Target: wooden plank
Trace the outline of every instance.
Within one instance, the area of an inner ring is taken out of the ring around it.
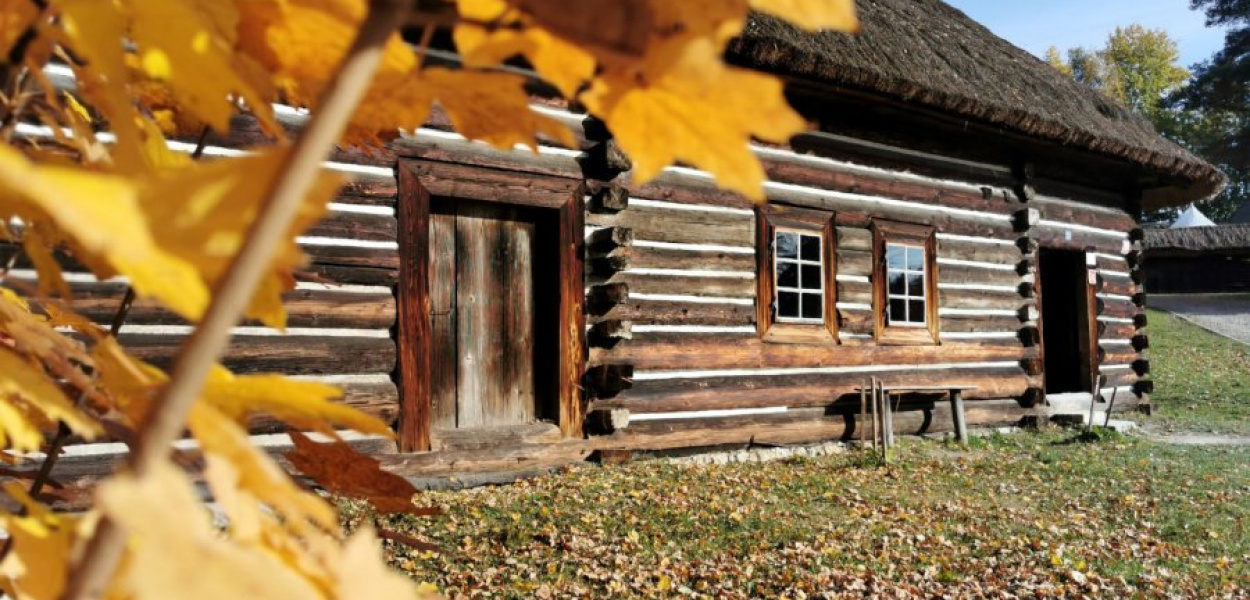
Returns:
[[[458,427],[493,426],[496,408],[506,409],[507,403],[501,398],[505,393],[502,383],[502,349],[507,347],[503,329],[501,303],[512,299],[498,297],[500,290],[494,288],[496,272],[505,265],[498,258],[501,232],[498,221],[480,205],[458,204],[456,220],[456,326],[458,354],[457,375]]]
[[[404,190],[397,205],[397,218],[400,225],[398,239],[400,262],[398,281],[399,316],[397,332],[399,355],[400,426],[399,431],[400,450],[407,452],[428,450],[430,445],[431,405],[432,391],[430,377],[434,339],[430,320],[431,304],[428,286],[429,274],[430,197],[414,171],[406,164],[401,164],[399,170],[400,187]]]
[[[1014,246],[980,244],[938,239],[938,258],[1015,265],[1026,257],[1018,248]]]
[[[594,364],[627,363],[638,369],[706,369],[853,366],[879,364],[924,364],[939,363],[1019,361],[1024,355],[1023,348],[919,346],[868,346],[851,351],[837,346],[765,343],[753,336],[714,334],[705,335],[675,334],[663,339],[648,341],[637,339],[610,348],[591,349],[590,362]]]
[[[431,348],[431,370],[429,374],[431,393],[431,404],[430,415],[432,429],[457,427],[457,397],[458,349],[456,330],[456,274],[455,203],[437,203],[431,210],[429,221],[429,279],[430,317],[432,341]]]
[[[461,165],[469,165],[540,175],[552,176],[580,180],[583,176],[583,170],[575,157],[545,153],[519,152],[508,149],[498,149],[491,146],[453,137],[418,134],[414,137],[405,135],[391,143],[391,148],[401,157]]]
[[[944,289],[939,286],[939,308],[944,308],[968,310],[1007,310],[1016,311],[1028,301],[1017,293],[1008,293],[978,290]]]
[[[695,389],[654,394],[635,388],[612,398],[595,400],[593,409],[630,409],[631,415],[676,412],[750,409],[783,407],[792,408],[823,408],[838,405],[850,414],[858,410],[858,387],[862,385],[862,376],[859,380],[831,386],[819,382],[806,385],[779,383],[775,386],[748,389],[734,388]],[[950,380],[954,383],[978,382],[986,387],[965,393],[965,399],[971,400],[1017,398],[1031,386],[1031,380],[1022,376]],[[908,381],[906,374],[900,374],[898,381]]]
[[[313,265],[326,265],[344,267],[367,267],[377,269],[394,270],[399,268],[400,259],[398,250],[393,248],[358,247],[347,245],[340,246],[326,245],[301,245],[302,249],[308,256]]]
[[[1042,197],[1034,199],[1029,205],[1040,210],[1043,219],[1082,226],[1115,231],[1127,232],[1137,227],[1136,221],[1125,211],[1099,210],[1073,203],[1059,202]]]
[[[717,271],[753,271],[755,267],[754,253],[730,253],[714,251],[692,251],[645,247],[632,247],[628,252],[630,268],[654,268]]]
[[[978,389],[968,393],[968,398],[992,398],[1015,397],[1031,386],[1031,381],[1019,367],[991,369],[967,368],[932,370],[916,370],[903,367],[895,371],[835,373],[801,373],[782,375],[689,378],[656,380],[639,378],[636,372],[632,388],[614,398],[596,402],[596,408],[611,407],[628,409],[633,413],[703,410],[779,406],[829,406],[840,400],[858,396],[858,389],[868,374],[877,377],[887,386],[972,386]]]
[[[1017,287],[1023,279],[1016,271],[982,268],[984,267],[944,264],[938,263],[937,268],[937,279],[939,283],[974,284]]]
[[[605,312],[595,315],[592,321],[629,321],[640,324],[745,326],[755,324],[755,309],[753,305],[730,304],[710,304],[675,301],[632,301],[613,306]]]
[[[753,298],[757,289],[754,277],[748,278],[736,276],[714,276],[710,274],[696,274],[692,276],[631,272],[620,272],[608,278],[591,277],[591,285],[607,283],[622,283],[627,285],[630,293],[657,294],[670,294],[700,296],[744,298]]]
[[[399,279],[399,269],[384,267],[375,267],[363,266],[359,267],[322,264],[310,264],[295,272],[296,279],[300,281],[362,285],[396,286]]]
[[[982,193],[944,187],[924,182],[906,179],[887,172],[873,175],[865,173],[853,173],[830,164],[818,166],[776,159],[763,159],[763,163],[769,180],[784,182],[830,190],[871,195],[910,201],[963,208],[997,214],[1007,214],[1017,206],[1015,202],[998,194],[986,195]]]
[[[942,316],[940,322],[940,332],[945,333],[1003,332],[1008,331],[1016,331],[1020,329],[1022,324],[1017,317],[993,316]]]
[[[557,373],[558,419],[562,434],[567,438],[580,438],[583,434],[585,402],[580,380],[586,371],[587,344],[586,339],[586,295],[584,289],[585,223],[584,188],[573,191],[566,204],[561,207],[557,216],[559,276],[558,319],[559,323]]]
[[[288,315],[287,327],[307,328],[389,329],[396,320],[396,305],[394,296],[388,292],[348,292],[328,290],[294,290],[283,294],[283,302]],[[127,286],[123,283],[108,282],[104,283],[70,283],[74,297],[69,306],[88,318],[103,324],[110,322]],[[187,321],[154,300],[140,299],[134,302],[127,316],[127,324],[186,325]],[[254,321],[245,321],[243,325],[260,325]]]
[[[222,358],[222,363],[235,373],[278,372],[289,374],[346,374],[366,372],[390,372],[396,365],[396,344],[391,339],[359,337],[283,336],[234,336]],[[182,335],[121,334],[119,342],[135,356],[166,369],[172,366],[174,358],[188,336]]]
[[[605,449],[658,450],[680,448],[721,446],[732,444],[793,444],[842,439],[847,429],[847,420],[841,416],[826,417],[808,414],[708,419],[693,419],[631,423],[630,427],[612,435],[594,439],[596,447]]]
[[[587,224],[600,227],[622,227],[631,229],[638,240],[678,243],[711,244],[750,247],[754,238],[754,221],[752,215],[692,210],[677,210],[654,206],[644,206],[634,202],[627,210],[610,214],[591,214],[587,216]]]
[[[353,240],[394,242],[397,238],[397,222],[393,216],[331,211],[325,218],[311,226],[303,235]]]
[[[431,195],[448,198],[470,198],[474,200],[518,206],[525,206],[557,209],[565,204],[580,182],[576,180],[547,177],[534,177],[521,172],[454,163],[414,160],[409,163]]]

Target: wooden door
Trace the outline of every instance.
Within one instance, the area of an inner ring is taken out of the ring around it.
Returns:
[[[537,418],[538,398],[536,383],[540,376],[535,367],[535,261],[536,223],[533,212],[517,207],[453,200],[433,203],[430,220],[430,272],[431,331],[434,349],[431,364],[431,415],[433,428],[444,429],[524,424]]]

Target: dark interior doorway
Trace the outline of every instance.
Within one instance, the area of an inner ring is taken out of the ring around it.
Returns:
[[[1080,251],[1041,249],[1039,257],[1039,296],[1041,307],[1041,331],[1046,393],[1091,392],[1091,288],[1088,281],[1085,253]]]
[[[436,430],[515,425],[556,418],[559,307],[551,291],[557,289],[559,260],[555,210],[454,199],[433,198],[430,206],[429,289],[432,344],[431,367],[431,425]]]

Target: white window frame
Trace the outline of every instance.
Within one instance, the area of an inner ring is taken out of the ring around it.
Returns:
[[[819,325],[825,325],[826,295],[830,291],[826,289],[824,255],[824,246],[825,241],[823,233],[810,230],[803,230],[792,228],[774,227],[772,245],[774,296],[772,300],[774,321],[779,323]],[[795,293],[799,295],[798,311],[802,316],[803,296],[816,294],[812,288],[803,288],[802,267],[805,265],[818,267],[821,316],[817,318],[795,317],[785,317],[780,314],[780,296],[782,292]],[[784,234],[798,235],[798,244],[796,248],[796,258],[782,258],[777,253],[777,238]],[[779,278],[778,265],[783,263],[795,264],[799,287],[781,287]],[[817,238],[819,242],[818,261],[803,260],[802,255],[802,240],[804,236]]]
[[[885,249],[885,288],[886,304],[884,308],[888,326],[899,327],[928,328],[928,300],[926,292],[928,285],[927,250],[925,246],[921,245],[893,242],[887,241]],[[922,303],[921,321],[904,320],[895,320],[891,310],[892,300],[903,299],[907,317],[911,317],[910,302],[918,300]],[[893,293],[890,289],[890,276],[894,273],[903,273],[905,293],[901,295]],[[894,268],[889,264],[890,249],[894,247],[903,248],[903,263],[902,268]],[[909,269],[907,263],[907,255],[910,250],[918,250],[921,256],[920,265],[920,270]],[[921,286],[918,294],[913,296],[908,275],[921,274]]]

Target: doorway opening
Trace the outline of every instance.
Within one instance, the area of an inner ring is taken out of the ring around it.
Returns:
[[[1093,357],[1092,320],[1093,287],[1089,284],[1085,252],[1042,248],[1039,254],[1039,276],[1038,287],[1041,316],[1040,328],[1046,394],[1055,394],[1092,391]]]
[[[430,418],[434,431],[518,425],[558,419],[559,304],[551,293],[558,288],[559,268],[557,210],[447,198],[431,198],[428,283],[431,327]]]

